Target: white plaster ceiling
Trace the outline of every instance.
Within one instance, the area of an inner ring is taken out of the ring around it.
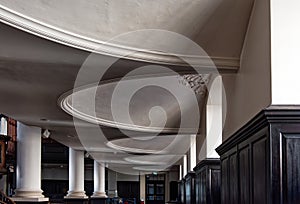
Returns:
[[[28,26],[21,31],[22,27],[14,28],[15,24],[3,20],[2,8],[0,14],[1,21],[7,24],[0,23],[0,112],[29,125],[34,125],[50,130],[52,138],[68,146],[93,152],[95,158],[108,162],[112,167],[131,171],[134,167],[137,171],[158,168],[149,157],[149,165],[138,165],[136,161],[148,158],[142,155],[131,158],[128,153],[109,147],[108,141],[123,146],[124,133],[112,127],[99,126],[110,137],[93,137],[93,132],[97,133],[99,125],[83,121],[77,120],[83,135],[82,139],[78,138],[73,122],[73,118],[59,107],[58,100],[65,93],[73,89],[78,72],[90,53],[87,49],[60,41],[37,33],[34,29],[29,33]],[[89,38],[93,41],[105,41],[123,33],[143,29],[162,29],[179,33],[193,40],[199,45],[212,57],[216,59],[237,59],[237,66],[253,2],[252,0],[202,0],[197,1],[187,0],[149,1],[143,0],[127,1],[89,1],[77,0],[76,3],[66,0],[54,1],[32,0],[25,1],[17,0],[0,0],[0,5],[25,16],[48,25],[52,28],[58,29],[78,35],[84,38]],[[131,59],[119,59],[103,77],[103,81],[121,78],[129,71],[141,66],[149,65],[148,63]],[[132,137],[152,137],[149,133],[127,130]],[[180,66],[171,66],[174,71],[189,73],[190,69]],[[90,75],[83,85],[91,84],[99,81],[97,77]],[[113,56],[97,54],[102,62],[113,59]],[[139,46],[134,41],[122,42],[115,42],[129,46]],[[182,154],[170,151],[164,155],[178,156]],[[216,66],[220,68],[228,66],[223,60]],[[98,62],[90,65],[90,69],[99,69]],[[141,75],[157,74],[149,69]],[[127,147],[134,148],[135,144],[131,141],[127,143]],[[139,141],[139,145],[146,149],[148,144]],[[156,146],[162,140],[158,139],[152,146]],[[162,101],[168,106],[167,100],[161,96]],[[136,118],[140,117],[136,111]]]
[[[187,133],[194,134],[198,131],[201,113],[198,106],[202,107],[206,97],[206,85],[209,81],[209,75],[201,75],[198,85],[200,93],[195,93],[188,83],[184,84],[185,79],[180,76],[163,76],[147,77],[131,79],[124,79],[107,83],[80,88],[71,92],[64,94],[59,102],[62,108],[68,113],[78,118],[89,122],[121,129],[125,129],[139,131],[159,133]]]
[[[239,59],[240,53],[242,47],[247,26],[253,3],[253,0],[167,0],[163,1],[157,0],[153,1],[143,0],[126,0],[122,1],[112,0],[101,1],[95,0],[88,1],[78,0],[76,2],[68,0],[55,0],[51,1],[31,0],[24,1],[20,0],[0,0],[1,10],[1,18],[22,29],[27,30],[35,34],[85,49],[90,46],[78,40],[84,39],[90,42],[96,42],[100,43],[110,41],[117,46],[128,46],[134,49],[143,48],[146,41],[144,35],[140,36],[136,35],[131,39],[119,37],[127,33],[147,29],[170,31],[189,38],[203,48],[211,57],[227,59]],[[173,43],[167,38],[157,42],[157,45],[167,46]],[[144,43],[140,43],[139,38],[143,38]],[[42,32],[45,27],[47,27],[47,31]],[[61,34],[52,34],[57,31]],[[150,39],[152,34],[148,34]],[[72,39],[66,39],[72,36]],[[60,37],[64,38],[59,40]]]

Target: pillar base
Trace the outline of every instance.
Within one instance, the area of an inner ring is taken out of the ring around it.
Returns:
[[[44,198],[43,191],[41,190],[27,190],[23,188],[20,188],[15,190],[15,194],[14,197],[19,198]]]
[[[11,199],[17,203],[23,204],[32,203],[48,203],[49,199],[50,198],[45,198],[43,194],[41,193],[44,191],[40,190],[30,190],[20,189],[16,189],[15,192],[15,194]]]
[[[63,197],[66,199],[74,199],[72,198],[79,199],[87,199],[88,197],[87,195],[86,197],[85,191],[68,191],[68,192],[67,196]]]
[[[93,195],[90,199],[90,204],[106,204],[107,202],[107,198],[101,197],[93,197]]]
[[[64,203],[69,204],[88,204],[88,196],[86,196],[85,191],[68,191],[68,195],[64,197]]]
[[[90,197],[93,198],[107,198],[108,197],[105,192],[94,192],[92,196]]]
[[[47,203],[49,202],[49,198],[41,197],[37,198],[21,197],[12,197],[11,199],[18,204],[24,204],[39,203]]]
[[[64,203],[69,204],[88,204],[88,196],[86,196],[85,191],[68,191],[68,195],[64,197]]]

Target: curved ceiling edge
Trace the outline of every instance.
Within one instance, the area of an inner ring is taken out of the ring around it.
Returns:
[[[19,29],[43,38],[75,48],[96,53],[116,57],[120,57],[132,60],[145,62],[162,64],[180,66],[186,66],[186,64],[181,60],[179,55],[165,54],[165,53],[147,50],[141,50],[136,48],[123,46],[104,42],[89,38],[54,27],[14,11],[1,5],[0,6],[0,22],[4,23]],[[231,72],[236,72],[239,67],[240,61],[238,58],[220,57],[216,57],[192,56],[182,55],[182,58],[187,59],[192,65],[207,68],[211,68],[211,59],[220,71]],[[124,53],[128,54],[128,50],[132,55],[124,57]],[[101,46],[101,50],[97,49]]]

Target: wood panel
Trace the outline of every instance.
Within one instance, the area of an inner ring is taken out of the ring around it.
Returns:
[[[249,146],[248,144],[245,148],[240,150],[239,153],[239,159],[240,177],[241,177],[239,187],[240,185],[240,202],[246,204],[250,204],[250,171],[249,167],[250,167],[249,151]]]
[[[237,155],[236,153],[229,156],[229,180],[228,178],[229,183],[229,187],[230,191],[229,194],[230,204],[239,204],[238,199],[238,170],[237,159]]]
[[[221,181],[220,160],[218,159],[207,159],[202,161],[194,168],[195,174],[195,194],[196,198],[195,200],[196,204],[217,204],[221,202],[220,193]]]
[[[221,164],[221,179],[222,183],[221,188],[221,203],[224,204],[230,204],[229,194],[230,190],[229,185],[229,171],[228,158],[223,158]]]
[[[284,203],[300,203],[300,134],[285,134],[282,139],[283,145],[282,151],[283,165],[283,179]]]
[[[267,193],[267,189],[266,180],[267,176],[266,167],[267,163],[266,158],[266,138],[263,138],[253,143],[253,154],[252,159],[253,179],[252,177],[253,185],[253,202],[255,203],[264,202],[262,203],[267,203],[267,196],[266,198]]]
[[[180,199],[181,203],[185,203],[186,194],[185,187],[185,180],[184,177],[181,181],[180,186],[180,197],[181,195]]]
[[[220,187],[221,185],[221,173],[220,166],[216,166],[216,169],[212,168],[210,170],[211,173],[209,174],[211,175],[210,178],[209,182],[210,190],[210,195],[206,197],[208,198],[206,202],[208,204],[220,204],[221,202],[221,197],[220,199],[221,191]]]
[[[284,107],[270,107],[262,111],[220,146],[217,151],[221,157],[221,174],[222,178],[221,189],[221,195],[222,203],[229,204],[238,203],[255,204],[259,203],[274,204],[293,204],[300,203],[300,110],[300,106],[292,106]]]
[[[196,197],[195,196],[195,174],[194,172],[190,172],[186,175],[185,180],[185,203],[188,204],[195,204]]]

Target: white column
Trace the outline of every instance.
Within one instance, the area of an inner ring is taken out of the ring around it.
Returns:
[[[94,192],[92,196],[92,197],[107,198],[107,196],[105,192],[105,165],[102,163],[98,163],[95,159],[94,162]]]
[[[190,152],[189,150],[190,155],[189,160],[190,158],[190,167],[189,171],[193,171],[193,169],[196,165],[196,157],[197,159],[196,152],[196,136],[194,135],[193,134],[190,138]]]
[[[15,195],[12,199],[16,201],[31,202],[41,202],[48,201],[48,197],[46,199],[42,193],[41,186],[41,128],[37,127],[27,126],[19,122],[17,124],[17,135],[18,133],[17,142],[17,163],[16,174],[17,178]]]
[[[214,80],[209,91],[209,97],[207,102],[206,111],[206,134],[207,132],[206,139],[206,158],[219,158],[218,154],[215,150],[222,142],[223,117],[222,102],[222,78],[221,76],[217,76]]]
[[[179,165],[179,180],[182,180],[182,165]]]
[[[88,198],[85,193],[84,188],[84,151],[79,150],[75,150],[71,148],[69,148],[69,190],[67,196],[64,197],[67,198],[80,198],[84,199]]]
[[[188,169],[187,164],[187,155],[184,155],[183,158],[183,169],[182,173],[183,173],[182,177],[184,178],[187,174],[187,167]]]

